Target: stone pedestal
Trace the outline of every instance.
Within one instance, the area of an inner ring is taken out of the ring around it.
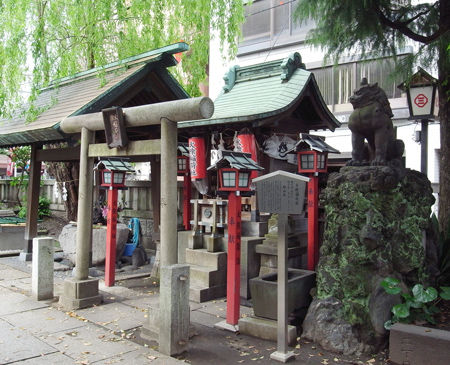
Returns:
[[[245,334],[259,338],[272,341],[277,341],[277,320],[273,320],[265,318],[252,316],[239,319],[239,333]],[[296,343],[297,335],[297,331],[296,327],[292,325],[288,325],[288,334],[287,336],[288,344],[292,346]]]
[[[400,295],[387,294],[379,284],[386,276],[400,279],[405,287],[411,286],[416,283],[424,283],[428,279],[426,257],[421,233],[428,227],[432,204],[434,200],[430,183],[425,175],[413,170],[383,166],[365,166],[363,167],[343,167],[338,174],[330,175],[327,186],[321,195],[322,203],[325,207],[326,225],[317,272],[317,295],[310,307],[303,324],[303,337],[318,343],[325,349],[349,355],[360,352],[375,352],[387,342],[387,333],[383,325],[391,316],[391,308],[401,300]]]
[[[203,235],[201,232],[197,231],[192,231],[188,241],[188,248],[193,249],[199,249],[203,248]]]
[[[32,277],[32,295],[38,300],[53,299],[54,267],[53,263],[54,245],[54,240],[50,237],[45,237],[41,238],[34,238],[33,243]]]
[[[99,294],[98,285],[98,279],[90,278],[83,280],[77,280],[74,278],[67,278],[64,282],[64,291],[62,296],[60,297],[59,302],[66,310],[73,310],[85,308],[100,304],[102,302],[102,298]]]
[[[216,252],[220,251],[221,247],[221,236],[218,236],[213,234],[211,235],[206,236],[206,248],[208,252]]]

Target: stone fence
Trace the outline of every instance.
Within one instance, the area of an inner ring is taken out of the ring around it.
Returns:
[[[119,218],[123,223],[128,224],[129,219],[135,217],[140,219],[144,243],[145,247],[152,247],[153,235],[153,218],[151,196],[151,181],[145,180],[126,181],[127,190],[119,190],[118,199],[122,209],[119,213]],[[64,211],[65,209],[63,198],[57,188],[57,184],[55,180],[42,180],[40,190],[40,196],[51,200],[50,209],[54,211]],[[0,179],[0,203],[5,207],[13,207],[17,205],[17,187],[11,186],[8,179]],[[178,181],[178,205],[180,211],[182,204],[182,182]],[[19,197],[24,198],[26,192],[21,192]]]

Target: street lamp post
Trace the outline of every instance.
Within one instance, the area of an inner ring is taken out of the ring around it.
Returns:
[[[420,67],[419,67],[417,72],[412,75],[410,79],[400,84],[398,88],[406,92],[409,111],[410,116],[409,120],[420,120],[421,122],[420,142],[421,146],[421,172],[427,175],[427,162],[428,156],[427,152],[428,144],[428,123],[435,118],[434,113],[434,109],[437,85],[437,80]]]
[[[240,302],[240,258],[241,236],[241,197],[253,195],[250,187],[251,181],[251,172],[264,169],[257,165],[251,158],[251,154],[240,152],[222,151],[222,158],[214,165],[209,167],[208,170],[218,170],[218,193],[222,195],[228,195],[228,241],[227,264],[227,306],[226,319],[225,323],[219,323],[218,327],[230,330],[236,332],[239,318]]]
[[[100,170],[101,174],[101,186],[108,189],[107,202],[107,224],[106,247],[105,270],[105,286],[109,287],[114,285],[115,279],[116,241],[118,204],[118,189],[126,189],[125,182],[126,173],[134,171],[130,163],[119,159],[106,159],[99,162],[95,168]]]
[[[304,174],[308,175],[309,179],[307,186],[307,201],[308,223],[308,237],[307,260],[307,269],[313,271],[318,263],[319,257],[319,201],[319,173],[327,173],[327,168],[328,152],[337,153],[340,152],[325,143],[323,137],[301,133],[299,142],[296,145],[295,150],[297,154],[298,168],[298,173]]]

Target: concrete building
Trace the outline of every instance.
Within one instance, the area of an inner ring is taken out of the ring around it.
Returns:
[[[224,84],[223,77],[233,65],[246,66],[287,57],[294,52],[299,52],[308,71],[313,72],[328,108],[343,125],[334,132],[318,131],[314,133],[326,136],[329,144],[345,154],[351,152],[351,133],[347,126],[349,116],[353,109],[348,99],[363,77],[367,77],[370,83],[378,82],[388,96],[394,116],[393,121],[397,131],[397,137],[405,142],[405,157],[406,167],[421,171],[420,161],[421,147],[417,140],[417,133],[421,128],[420,124],[408,119],[409,115],[406,97],[397,87],[403,80],[391,79],[389,75],[393,67],[393,58],[375,59],[363,62],[357,54],[341,58],[337,67],[331,63],[324,63],[324,52],[314,49],[305,42],[308,31],[314,28],[312,20],[300,25],[293,20],[293,13],[298,1],[255,0],[245,8],[246,20],[242,27],[243,37],[238,45],[238,52],[235,59],[225,60],[221,57],[220,46],[216,38],[212,38],[210,44],[209,85],[209,95],[214,101],[221,92]],[[429,124],[428,133],[428,162],[427,175],[433,186],[434,193],[438,193],[440,137],[438,122]],[[412,45],[398,52],[401,57],[414,51]]]

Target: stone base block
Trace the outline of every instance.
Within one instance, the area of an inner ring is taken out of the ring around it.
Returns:
[[[291,351],[285,352],[287,353],[276,351],[272,353],[271,352],[270,357],[271,359],[284,363],[285,363],[291,359],[295,358],[295,354]]]
[[[241,224],[241,235],[243,236],[260,237],[264,237],[264,235],[268,233],[268,226],[267,222],[246,221],[242,221]]]
[[[277,341],[277,321],[258,317],[251,316],[249,317],[241,318],[239,321],[239,329],[241,333],[253,336],[259,338],[267,340]],[[296,343],[297,333],[296,327],[288,324],[288,337],[287,335],[288,344],[292,346]]]
[[[203,235],[200,233],[193,233],[191,237],[189,237],[188,244],[188,248],[192,249],[196,249],[203,248]]]
[[[99,293],[98,288],[98,279],[90,278],[83,280],[77,280],[74,278],[67,278],[64,282],[64,291],[62,296],[60,297],[59,302],[66,310],[71,310],[85,308],[100,304],[102,301],[102,297]]]
[[[21,252],[19,256],[19,261],[25,261],[23,262],[32,261],[32,253],[30,252]]]
[[[201,303],[216,299],[226,297],[226,284],[222,285],[206,288],[202,288],[193,286],[190,287],[189,296],[189,300],[197,303]]]
[[[222,320],[224,321],[219,322],[214,325],[214,327],[224,330],[229,331],[235,333],[239,332],[239,325],[233,325],[226,322],[226,320]]]
[[[213,235],[206,237],[206,248],[208,252],[217,252],[221,250],[221,238]]]
[[[450,332],[436,329],[406,324],[397,323],[390,329],[389,348],[389,359],[395,364],[422,365],[422,364],[445,365],[449,363]]]

